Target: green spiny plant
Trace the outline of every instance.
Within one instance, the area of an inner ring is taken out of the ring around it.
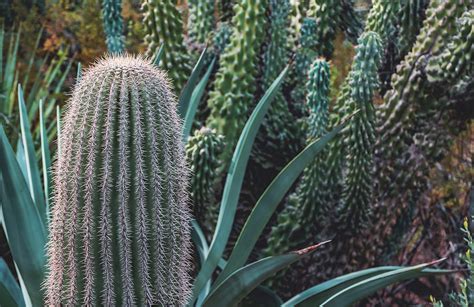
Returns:
[[[272,232],[268,240],[268,246],[265,252],[267,254],[276,254],[299,247],[308,245],[308,241],[313,240],[317,226],[315,222],[324,211],[326,203],[324,192],[327,192],[325,168],[325,152],[323,152],[314,159],[314,160],[303,172],[302,178],[297,187],[295,192],[289,196],[288,202],[285,208],[278,216],[277,224],[273,227]],[[310,69],[307,87],[308,91],[306,103],[310,111],[307,128],[307,142],[309,143],[325,134],[327,130],[329,115],[329,87],[330,77],[329,64],[323,59],[317,59],[312,65]]]
[[[234,9],[232,36],[219,61],[219,68],[217,73],[213,91],[211,91],[208,103],[211,113],[206,124],[225,136],[227,146],[223,154],[224,163],[228,163],[240,133],[248,116],[249,111],[253,105],[253,94],[255,90],[255,83],[257,56],[263,34],[262,29],[265,22],[264,14],[265,6],[265,0],[245,0],[235,4]]]
[[[257,137],[257,144],[252,157],[262,165],[275,166],[275,161],[268,163],[275,157],[275,153],[285,148],[285,162],[296,154],[300,148],[300,142],[298,142],[299,128],[293,116],[289,111],[288,105],[282,91],[279,91],[274,101],[267,114],[262,126],[261,131]],[[270,0],[270,40],[263,56],[264,60],[262,88],[268,88],[281,71],[287,64],[289,60],[288,35],[290,4],[288,0]]]
[[[379,85],[378,71],[382,56],[382,40],[376,32],[365,32],[359,39],[359,43],[356,49],[356,54],[349,77],[349,85],[351,89],[349,104],[353,104],[352,108],[360,110],[358,114],[350,123],[344,142],[347,147],[347,171],[341,203],[341,207],[337,213],[340,223],[357,231],[369,220],[367,216],[373,201],[373,179],[375,132],[375,111],[373,103],[373,96]]]
[[[122,9],[121,4],[122,0],[102,0],[102,15],[107,47],[109,52],[113,54],[120,53],[124,52],[125,44],[123,32],[123,19],[121,13]]]
[[[306,113],[304,104],[306,93],[304,85],[307,81],[307,77],[308,69],[316,56],[317,56],[316,49],[319,43],[316,39],[317,37],[317,23],[315,19],[307,17],[302,22],[299,46],[296,52],[295,59],[295,65],[293,73],[294,87],[291,94],[293,102],[292,105],[294,113],[300,116]]]
[[[401,14],[397,14],[399,19],[398,23],[400,28],[398,30],[399,34],[396,39],[397,40],[396,44],[398,48],[399,52],[399,57],[403,58],[410,50],[416,40],[416,36],[418,35],[423,23],[425,16],[425,11],[427,6],[429,2],[428,0],[414,0],[410,1],[403,1]]]
[[[189,31],[189,35],[193,41],[201,44],[205,44],[209,36],[215,28],[215,22],[214,18],[215,8],[215,0],[206,0],[202,1],[196,0],[188,0],[189,13],[188,26]]]
[[[176,6],[176,1],[170,0],[145,0],[142,5],[144,27],[146,32],[145,41],[147,45],[147,56],[151,56],[155,54],[161,45],[163,45],[164,52],[160,66],[167,71],[177,92],[181,91],[191,71],[190,58],[184,43],[183,26],[182,17]]]
[[[226,22],[230,22],[232,20],[233,12],[233,8],[234,4],[238,1],[234,0],[220,0],[222,1],[218,1],[218,7],[220,19],[220,21]]]
[[[48,247],[49,272],[46,283],[46,304],[51,305],[67,304],[140,305],[168,304],[183,305],[189,298],[189,279],[188,272],[190,256],[189,227],[190,217],[187,206],[187,181],[188,175],[181,138],[181,125],[176,112],[176,103],[166,75],[143,59],[129,56],[117,56],[100,61],[86,72],[75,88],[66,113],[60,138],[61,152],[54,169],[55,191],[50,230],[50,241]]]
[[[330,58],[333,52],[333,42],[335,38],[337,28],[338,28],[339,19],[342,9],[342,2],[339,0],[311,0],[309,10],[307,16],[316,19],[316,33],[315,37],[317,44],[317,52],[318,56],[323,56],[327,58]]]
[[[215,189],[219,179],[217,170],[220,165],[219,157],[224,147],[224,141],[222,136],[217,134],[216,131],[203,126],[201,129],[195,131],[194,135],[190,137],[186,145],[186,156],[191,169],[192,176],[191,181],[191,196],[194,206],[194,213],[195,217],[200,223],[206,234],[212,234],[217,221],[218,211],[217,201],[215,198]]]
[[[347,39],[351,42],[355,44],[363,29],[363,24],[358,14],[355,9],[354,0],[342,0],[341,2],[342,10],[341,8],[340,22],[339,27],[343,30],[345,34]]]

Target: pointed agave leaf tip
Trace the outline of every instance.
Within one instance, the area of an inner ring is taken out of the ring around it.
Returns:
[[[306,248],[295,251],[292,252],[295,253],[299,255],[304,255],[312,252],[319,247],[328,243],[332,241],[333,240],[328,240],[321,242],[317,244],[307,247]]]

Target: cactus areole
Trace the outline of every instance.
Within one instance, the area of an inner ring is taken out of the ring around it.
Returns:
[[[184,306],[189,298],[190,237],[187,187],[188,174],[181,137],[181,123],[177,114],[175,98],[166,75],[146,60],[130,56],[115,56],[101,60],[87,71],[74,90],[66,112],[60,138],[63,150],[54,167],[55,192],[52,212],[48,250],[48,277],[45,283],[46,305],[77,305],[132,306],[157,305]]]

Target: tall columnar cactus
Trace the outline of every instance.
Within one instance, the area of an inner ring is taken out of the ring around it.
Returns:
[[[326,151],[317,155],[312,164],[304,170],[302,178],[295,191],[289,198],[287,205],[283,211],[279,214],[277,223],[273,228],[268,243],[267,254],[272,255],[286,252],[290,250],[302,247],[313,242],[318,229],[319,215],[326,210],[327,201],[326,197],[327,189],[327,180],[325,163]],[[317,59],[312,65],[309,72],[309,77],[307,85],[308,93],[306,102],[310,112],[308,119],[307,141],[310,142],[322,136],[326,133],[329,117],[329,92],[330,74],[329,65],[324,59]]]
[[[208,103],[211,113],[207,123],[210,128],[215,128],[217,132],[225,136],[227,145],[224,151],[224,162],[229,161],[235,145],[247,119],[254,102],[253,95],[255,88],[255,76],[257,72],[257,54],[259,50],[263,34],[265,4],[265,0],[243,0],[234,5],[234,11],[233,26],[231,39],[220,58],[219,63],[219,68],[213,90],[210,94]]]
[[[203,127],[195,132],[186,145],[186,154],[188,162],[191,168],[192,177],[191,182],[192,199],[194,206],[195,217],[204,228],[208,234],[212,232],[217,220],[219,207],[215,197],[215,188],[219,175],[218,169],[220,164],[219,157],[224,147],[223,137],[207,127]]]
[[[341,0],[341,4],[342,8],[341,11],[339,27],[343,30],[348,40],[355,44],[363,29],[363,24],[361,19],[359,15],[355,9],[354,0]]]
[[[315,19],[307,17],[308,18],[304,18],[301,30],[299,45],[295,57],[295,66],[292,72],[292,77],[294,85],[295,86],[291,94],[291,97],[293,101],[292,105],[296,114],[300,115],[305,113],[306,108],[304,103],[305,101],[306,89],[305,85],[307,81],[308,70],[312,62],[317,56],[316,50],[319,43],[317,40],[317,23]]]
[[[107,47],[109,52],[115,54],[124,52],[125,45],[123,31],[123,19],[121,13],[122,10],[121,5],[121,0],[102,0],[102,15]]]
[[[435,88],[427,81],[426,72],[426,58],[441,54],[447,49],[452,37],[456,31],[456,20],[473,6],[469,1],[457,0],[450,0],[441,2],[435,1],[430,2],[422,28],[412,49],[399,66],[391,81],[392,89],[387,92],[384,97],[385,103],[378,110],[378,128],[380,136],[376,148],[378,160],[384,162],[378,166],[378,177],[380,189],[388,193],[397,194],[401,187],[393,182],[394,169],[399,168],[395,164],[401,161],[399,158],[406,152],[413,142],[409,132],[416,131],[417,123],[421,123],[416,118],[433,111],[436,107],[436,101],[445,94],[456,80],[451,80],[447,83],[439,84]],[[431,96],[434,90],[436,93],[436,97]]]
[[[404,1],[401,3],[402,7],[401,13],[398,13],[399,34],[397,38],[396,44],[398,49],[399,55],[403,58],[409,51],[415,42],[423,23],[425,16],[425,11],[428,4],[430,0],[413,0],[411,1]]]
[[[470,74],[474,71],[474,10],[471,10],[464,13],[458,21],[458,28],[457,32],[445,50],[439,55],[430,59],[427,68],[427,75],[430,82],[441,82],[447,80],[451,80],[465,73]]]
[[[355,230],[359,228],[368,221],[368,212],[373,201],[373,182],[375,131],[375,112],[372,98],[379,85],[378,72],[382,54],[382,41],[376,32],[365,32],[359,39],[359,43],[356,49],[356,54],[349,77],[350,95],[349,103],[353,104],[355,108],[360,110],[358,115],[353,118],[349,126],[349,130],[344,141],[347,146],[347,171],[339,214],[339,218],[346,227],[350,227]]]
[[[260,132],[257,137],[257,145],[254,151],[254,157],[257,161],[264,160],[261,164],[267,163],[275,158],[275,152],[280,152],[283,156],[287,155],[284,162],[294,157],[300,147],[297,138],[299,128],[296,124],[295,119],[288,109],[288,104],[281,90],[280,90],[275,97],[265,118],[262,126]],[[289,62],[289,47],[288,43],[289,29],[289,19],[290,5],[289,0],[270,0],[270,40],[263,57],[264,61],[262,86],[262,90],[268,89],[273,82]]]
[[[339,0],[312,0],[310,3],[310,9],[307,15],[309,17],[316,18],[316,39],[318,43],[317,48],[317,52],[319,56],[325,56],[326,58],[330,58],[333,52],[333,43],[339,23],[342,6],[342,2]]]
[[[176,6],[176,1],[172,0],[145,0],[142,5],[144,26],[146,32],[145,41],[147,45],[147,55],[151,56],[156,53],[159,47],[164,43],[164,53],[160,62],[160,66],[167,71],[177,92],[180,92],[189,77],[191,70],[189,53],[184,43],[183,26],[182,17]]]
[[[181,136],[182,128],[176,110],[175,98],[166,75],[146,60],[129,56],[120,56],[101,60],[86,72],[75,88],[67,109],[60,139],[62,151],[54,168],[56,190],[50,228],[50,242],[48,248],[49,275],[45,284],[47,305],[126,305],[184,305],[191,293],[188,274],[190,255],[189,227],[190,217],[187,192],[188,176]]]
[[[193,41],[202,44],[206,43],[209,35],[214,30],[215,26],[215,20],[214,16],[215,10],[215,0],[188,0],[189,14],[188,23],[189,35]]]
[[[374,0],[373,3],[368,15],[365,28],[365,32],[371,31],[377,33],[385,44],[396,35],[397,27],[397,15],[401,9],[401,5],[400,0]]]

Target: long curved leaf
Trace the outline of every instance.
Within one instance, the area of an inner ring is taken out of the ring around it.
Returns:
[[[323,306],[350,306],[357,301],[366,297],[385,287],[395,283],[409,279],[451,273],[454,271],[448,270],[423,270],[429,266],[435,264],[442,260],[438,260],[432,262],[399,269],[377,275],[361,281],[346,288],[335,294],[320,305]]]
[[[190,101],[190,103],[185,116],[183,128],[183,138],[184,142],[186,142],[191,132],[192,125],[193,123],[197,108],[203,95],[209,78],[212,72],[216,60],[217,59],[213,58],[204,76],[193,91]]]
[[[224,271],[220,273],[213,287],[217,287],[221,282],[236,270],[243,266],[246,262],[263,230],[283,198],[304,169],[313,161],[315,156],[343,129],[347,122],[347,121],[338,126],[318,140],[312,142],[291,161],[285,167],[274,179],[267,188],[257,202],[243,227],[226,265]]]
[[[27,180],[29,189],[33,200],[41,214],[43,221],[46,221],[46,208],[45,199],[41,182],[41,179],[36,158],[33,140],[31,135],[26,106],[25,105],[23,92],[20,84],[18,87],[18,95],[20,115],[21,135],[22,136],[23,148],[25,152],[25,157],[28,177]]]
[[[273,83],[262,98],[252,113],[245,126],[241,134],[234,153],[228,172],[224,189],[216,228],[210,248],[208,256],[197,276],[194,283],[193,295],[192,304],[207,282],[211,277],[221,258],[231,231],[233,221],[245,172],[255,137],[272,100],[276,94],[279,87],[288,70],[288,65]]]
[[[15,262],[22,277],[31,299],[35,306],[42,306],[42,296],[41,286],[45,272],[45,259],[46,229],[40,214],[38,206],[35,205],[29,193],[27,184],[22,174],[10,145],[4,132],[3,127],[0,126],[0,164],[0,168],[2,177],[1,196],[0,202],[2,206],[3,222],[2,224]]]
[[[223,306],[234,306],[238,303],[262,282],[280,270],[295,262],[313,251],[318,247],[328,242],[327,241],[301,250],[278,256],[271,256],[249,264],[233,273],[209,295],[203,305],[204,307]]]
[[[205,62],[203,61],[206,57],[207,53],[207,46],[202,52],[198,61],[193,69],[190,76],[179,97],[178,108],[178,114],[184,119],[186,115],[190,103],[190,99],[193,92],[198,81]]]
[[[160,47],[155,54],[152,59],[152,61],[155,66],[159,66],[160,61],[164,51],[164,43],[162,43]]]
[[[191,220],[191,238],[195,245],[199,256],[200,264],[204,263],[205,260],[209,251],[209,247],[204,234],[201,228],[196,220]],[[205,298],[210,291],[211,285],[210,279],[200,294],[197,300],[197,305],[201,305]]]
[[[5,307],[17,307],[15,306],[21,307],[25,306],[20,287],[19,286],[14,277],[3,258],[0,258],[0,306]]]
[[[39,111],[40,117],[40,134],[41,146],[42,168],[43,172],[44,194],[46,197],[46,212],[49,212],[49,198],[51,195],[52,190],[51,185],[51,157],[44,120],[43,113],[43,100],[40,100],[40,107]]]
[[[403,268],[399,266],[386,266],[380,267],[372,268],[351,273],[337,277],[312,287],[296,295],[284,303],[281,307],[304,306],[318,306],[332,296],[344,289],[356,283],[376,275]]]

